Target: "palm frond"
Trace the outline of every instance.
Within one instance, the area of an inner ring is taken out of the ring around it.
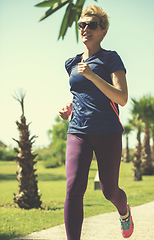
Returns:
[[[50,9],[46,11],[40,19],[39,21],[41,21],[48,17],[55,12],[64,6],[71,1],[66,0],[62,0],[60,1],[57,2],[57,0],[55,4],[54,2],[54,4]]]

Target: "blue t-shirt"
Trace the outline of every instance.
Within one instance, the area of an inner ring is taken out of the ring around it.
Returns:
[[[69,121],[68,133],[93,134],[99,134],[115,132],[123,132],[123,128],[120,122],[119,117],[119,110],[118,105],[112,101],[103,93],[96,87],[94,83],[82,75],[78,75],[78,63],[81,62],[81,53],[74,58],[71,58],[66,61],[65,64],[66,69],[69,75],[70,90],[73,95],[73,111],[70,122]],[[84,61],[89,65],[93,72],[112,85],[111,75],[110,74],[118,70],[126,70],[122,61],[118,54],[114,51],[108,51],[101,48],[97,53],[91,56]]]

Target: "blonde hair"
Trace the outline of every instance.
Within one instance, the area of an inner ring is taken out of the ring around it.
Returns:
[[[90,5],[85,7],[82,11],[80,18],[83,18],[85,16],[95,16],[99,18],[100,19],[100,23],[101,27],[107,30],[108,30],[109,26],[109,17],[105,11],[100,7],[99,7],[94,4],[95,5]]]

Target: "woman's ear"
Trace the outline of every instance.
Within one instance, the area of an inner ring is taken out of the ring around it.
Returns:
[[[103,36],[104,38],[107,33],[107,29],[106,29],[104,30],[103,31]]]

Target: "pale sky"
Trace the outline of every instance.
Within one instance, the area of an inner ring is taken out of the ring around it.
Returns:
[[[12,96],[14,92],[21,88],[26,91],[25,104],[25,115],[27,119],[27,123],[31,122],[30,129],[31,135],[39,135],[34,146],[47,146],[49,143],[47,131],[51,129],[58,112],[63,106],[70,101],[72,97],[69,91],[68,77],[64,65],[66,60],[84,51],[84,45],[80,42],[76,42],[74,26],[68,31],[64,40],[57,41],[60,26],[66,6],[42,22],[38,22],[40,18],[47,9],[33,7],[40,1],[34,0],[25,1],[17,0],[0,0],[0,122],[0,140],[7,145],[16,145],[12,138],[19,139],[19,134],[16,126],[15,121],[20,119],[21,113],[21,108],[19,104]],[[131,97],[139,98],[146,94],[153,94],[154,84],[152,71],[153,67],[154,45],[154,33],[153,29],[154,19],[154,0],[111,0],[103,1],[99,0],[96,2],[92,0],[87,0],[85,5],[96,4],[102,7],[110,15],[110,28],[105,38],[102,43],[102,47],[108,50],[116,50],[121,57],[127,70],[127,80],[129,92],[129,100],[127,105],[120,109],[120,117],[123,125],[127,124],[130,115],[131,101]],[[135,133],[130,135],[130,146],[133,147],[136,143]]]

